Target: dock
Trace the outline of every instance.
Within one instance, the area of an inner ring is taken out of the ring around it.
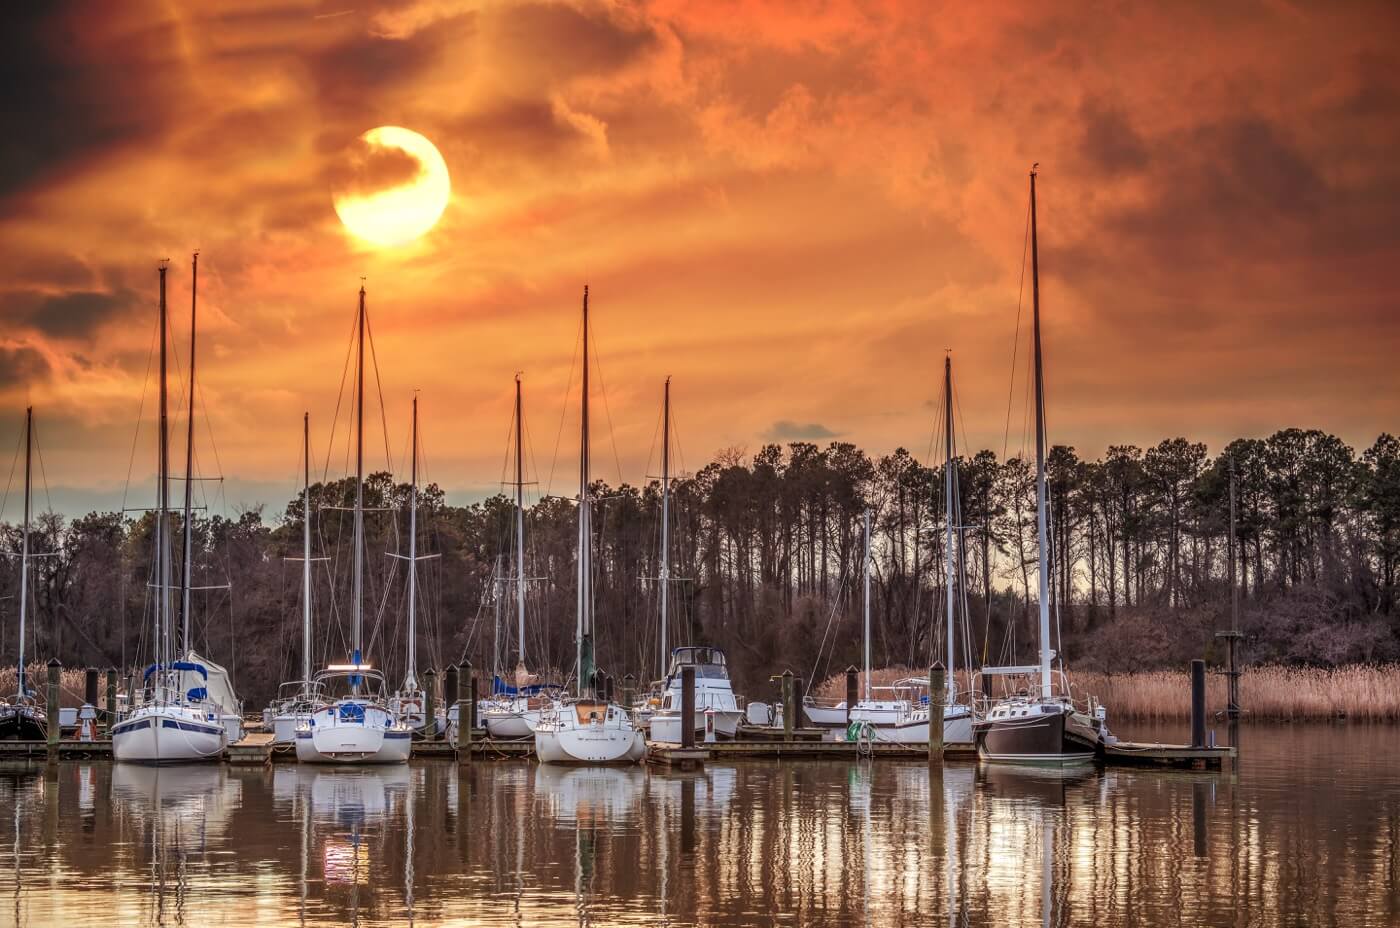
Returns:
[[[1142,766],[1194,770],[1220,770],[1226,758],[1233,762],[1237,755],[1237,749],[1231,746],[1217,747],[1194,747],[1189,745],[1155,744],[1119,741],[1104,747],[1103,763],[1110,766]]]
[[[64,740],[57,743],[57,759],[62,760],[103,759],[112,758],[112,746],[109,738],[90,741]],[[0,761],[46,761],[48,757],[48,745],[46,741],[0,741]]]

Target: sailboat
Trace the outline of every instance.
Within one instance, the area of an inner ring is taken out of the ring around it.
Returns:
[[[526,596],[524,525],[523,406],[521,376],[517,374],[515,380],[515,434],[514,438],[515,474],[514,588],[517,623],[517,659],[512,686],[493,679],[493,696],[486,705],[483,715],[484,725],[491,737],[501,739],[521,739],[530,738],[539,719],[541,710],[559,695],[558,687],[550,684],[532,683],[527,669],[525,640]],[[496,601],[498,611],[502,601],[497,589]]]
[[[330,696],[337,690],[344,694],[318,709],[296,731],[296,754],[300,762],[351,764],[396,763],[407,762],[411,751],[412,731],[392,714],[383,697],[386,688],[384,676],[367,662],[363,653],[364,449],[363,437],[366,311],[364,286],[359,291],[357,326],[357,369],[355,414],[356,458],[355,498],[353,507],[352,630],[350,662],[330,665],[318,673],[312,683]]]
[[[536,756],[544,763],[635,763],[645,755],[645,739],[623,707],[603,698],[596,692],[593,646],[593,617],[591,551],[592,531],[591,527],[589,401],[589,317],[588,289],[585,285],[583,296],[583,334],[582,397],[578,547],[576,696],[555,701],[541,713],[534,732]]]
[[[159,764],[219,760],[229,740],[223,719],[224,707],[209,700],[210,667],[199,661],[177,659],[171,620],[171,559],[169,523],[169,435],[168,423],[166,265],[162,264],[159,270],[159,325],[160,329],[158,473],[158,508],[156,512],[156,571],[153,636],[156,661],[145,670],[143,682],[148,698],[112,728],[112,747],[115,760]],[[192,356],[190,391],[192,396],[195,388]],[[221,688],[231,693],[225,673]],[[184,582],[185,599],[188,603],[188,581]]]
[[[21,571],[18,634],[17,686],[15,695],[6,701],[0,702],[0,740],[44,740],[47,728],[45,714],[26,685],[26,623],[29,595],[28,580],[30,553],[30,528],[33,410],[30,406],[26,411],[25,430],[25,482],[20,561]]]
[[[1051,668],[1055,656],[1050,639],[1048,502],[1045,461],[1046,451],[1039,291],[1036,198],[1036,167],[1030,171],[1030,221],[1033,291],[1034,386],[1036,425],[1036,469],[1039,609],[1039,665],[982,668],[982,675],[1038,677],[1038,684],[1029,693],[1009,696],[998,701],[973,726],[979,756],[986,761],[1046,764],[1090,762],[1102,746],[1102,721],[1074,708],[1061,672],[1061,686],[1057,693]]]
[[[735,738],[743,714],[732,688],[724,652],[716,647],[679,646],[667,654],[668,609],[670,574],[669,549],[670,419],[670,380],[668,376],[663,391],[662,502],[662,519],[659,582],[659,637],[664,676],[658,705],[650,698],[634,711],[640,725],[644,724],[651,740],[669,743],[681,743],[683,733],[682,707],[683,695],[683,670],[688,666],[694,668],[695,730],[703,734],[711,723],[716,737],[730,739]],[[669,668],[664,662],[669,658]]]
[[[415,731],[424,731],[428,723],[425,707],[425,696],[417,677],[417,640],[416,623],[417,575],[416,566],[418,561],[436,558],[437,554],[418,556],[417,551],[418,443],[418,400],[415,395],[412,406],[409,553],[406,557],[396,554],[389,556],[406,560],[408,564],[408,622],[407,665],[403,684],[389,701],[390,711],[404,724]],[[445,716],[432,719],[432,734],[437,734],[445,722]]]
[[[327,702],[324,695],[313,680],[312,665],[312,586],[311,565],[314,560],[311,553],[311,524],[309,412],[303,415],[303,462],[304,466],[302,579],[303,590],[301,676],[299,680],[281,684],[277,700],[270,706],[266,718],[271,724],[275,744],[294,744],[298,727],[309,723],[310,717]]]
[[[956,558],[955,531],[959,512],[952,398],[951,356],[945,358],[944,396],[946,449],[944,479],[946,525],[944,550],[945,592],[946,693],[943,710],[944,742],[946,746],[970,748],[973,743],[971,705],[959,703],[956,676],[956,591],[962,588],[955,570]],[[903,681],[894,687],[913,695],[892,725],[876,727],[876,740],[904,743],[927,744],[931,700],[922,697],[933,682],[923,686],[922,681]],[[857,718],[859,707],[851,716]]]

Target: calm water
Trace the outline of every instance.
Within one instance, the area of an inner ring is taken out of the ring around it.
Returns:
[[[558,769],[523,763],[422,763],[392,770],[320,770],[289,764],[251,771],[221,767],[149,769],[98,763],[0,774],[0,925],[484,924],[809,925],[1400,925],[1400,728],[1256,725],[1241,732],[1244,755],[1236,773],[1210,774],[1115,770],[1068,776],[954,765],[932,774],[924,764],[891,762],[710,765],[701,775],[664,774],[643,769]]]

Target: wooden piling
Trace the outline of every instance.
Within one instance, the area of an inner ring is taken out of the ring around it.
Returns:
[[[1202,659],[1191,660],[1190,668],[1191,688],[1191,747],[1196,748],[1205,748],[1206,736],[1205,716],[1206,708],[1205,663]]]
[[[436,681],[437,673],[432,667],[424,671],[424,721],[421,735],[426,740],[436,740]]]
[[[857,701],[858,687],[858,669],[853,665],[849,665],[845,673],[846,678],[845,719],[848,729],[850,724],[852,710]]]
[[[929,762],[941,764],[943,760],[944,742],[944,709],[946,702],[946,671],[941,662],[935,662],[930,669],[929,676],[928,742]]]
[[[105,725],[109,738],[111,729],[117,723],[117,704],[116,700],[117,688],[117,673],[115,668],[109,668],[106,672],[106,704]]]
[[[783,723],[784,741],[791,741],[793,737],[793,732],[796,726],[796,690],[794,676],[790,670],[785,670],[782,675]]]
[[[449,664],[444,673],[444,707],[449,710],[454,707],[458,707],[460,716],[459,700],[460,696],[459,670],[456,664]]]
[[[46,738],[48,762],[52,763],[57,760],[60,735],[61,663],[54,657],[47,664],[47,698],[46,703],[47,725]]]
[[[689,665],[682,668],[682,701],[681,724],[681,748],[686,749],[693,749],[695,745],[695,667]]]
[[[468,672],[467,703],[459,707],[458,716],[458,762],[470,762],[472,758],[474,731],[476,724],[476,707],[478,695],[478,681],[475,674],[471,672],[471,664],[463,665]]]
[[[99,674],[98,669],[89,667],[85,669],[84,704],[92,706],[95,708],[98,704],[98,680]]]

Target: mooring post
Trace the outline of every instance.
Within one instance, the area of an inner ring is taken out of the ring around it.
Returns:
[[[444,672],[444,696],[443,703],[445,711],[450,716],[451,710],[456,709],[460,721],[460,707],[459,702],[460,696],[459,669],[455,663],[448,665]]]
[[[796,715],[796,690],[794,676],[790,670],[785,670],[782,675],[783,723],[784,741],[792,741],[794,732]]]
[[[476,724],[476,708],[478,696],[478,681],[469,663],[463,666],[468,676],[467,692],[468,692],[466,704],[459,707],[458,718],[458,761],[467,762],[471,761],[474,735]]]
[[[46,705],[47,725],[46,739],[48,760],[51,762],[57,760],[57,751],[60,738],[60,694],[61,663],[54,657],[47,664],[47,701]]]
[[[695,745],[695,666],[684,666],[682,670],[682,701],[681,724],[681,748],[688,750],[693,749]]]
[[[622,704],[624,708],[630,709],[633,704],[633,696],[635,692],[635,678],[633,674],[629,673],[622,678]]]
[[[604,685],[605,701],[609,703],[614,702],[614,679],[613,674],[605,673],[604,678]]]
[[[945,668],[941,662],[935,662],[930,669],[929,676],[928,742],[929,762],[942,762],[944,749],[944,709],[947,693]]]
[[[1191,735],[1193,748],[1201,748],[1205,746],[1206,732],[1206,723],[1205,719],[1206,703],[1205,662],[1200,659],[1191,660],[1190,670],[1191,684]]]
[[[857,701],[859,670],[853,665],[849,665],[845,672],[846,680],[845,716],[846,725],[849,729],[852,710]]]
[[[424,673],[424,721],[422,729],[422,735],[425,740],[436,740],[436,679],[437,675],[435,669],[429,668]]]
[[[106,672],[106,727],[109,737],[111,728],[117,723],[117,707],[116,703],[117,683],[117,673],[115,668],[109,668]]]
[[[97,669],[89,667],[85,669],[85,687],[84,704],[96,707],[98,703],[98,691],[99,673]]]

